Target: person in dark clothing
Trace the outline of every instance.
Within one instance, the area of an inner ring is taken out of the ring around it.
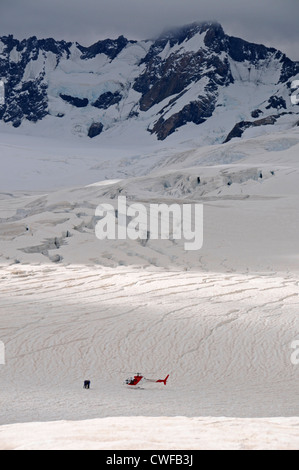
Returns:
[[[90,384],[92,383],[88,380],[85,380],[84,383],[84,389],[90,389]]]

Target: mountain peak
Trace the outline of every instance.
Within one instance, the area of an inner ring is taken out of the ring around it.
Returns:
[[[170,41],[171,46],[175,44],[175,43],[180,44],[187,40],[189,40],[193,37],[198,34],[202,34],[209,31],[216,33],[220,36],[224,36],[224,32],[222,27],[220,23],[216,22],[193,22],[193,23],[178,27],[175,27],[165,31],[159,36],[158,41]]]

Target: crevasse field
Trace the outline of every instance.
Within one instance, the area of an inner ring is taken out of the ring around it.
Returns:
[[[299,356],[292,346],[299,337],[299,159],[299,129],[282,129],[262,136],[247,130],[244,139],[201,148],[187,144],[177,145],[174,137],[161,147],[142,144],[132,152],[128,140],[115,148],[62,140],[25,135],[1,134],[0,211],[0,339],[5,347],[5,365],[0,365],[0,449],[299,449]],[[95,237],[96,207],[105,201],[115,205],[120,194],[132,202],[153,203],[202,203],[204,207],[204,244],[200,251],[184,251],[184,240],[100,241]],[[137,390],[126,388],[124,380],[139,371],[149,378],[163,378],[170,373],[168,384],[147,384]],[[91,391],[82,389],[84,379],[91,379]]]

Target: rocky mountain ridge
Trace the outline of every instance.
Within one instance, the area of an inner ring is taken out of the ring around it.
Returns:
[[[122,36],[116,39],[101,40],[89,47],[84,47],[77,43],[32,37],[19,41],[12,36],[0,37],[0,77],[5,83],[5,104],[0,107],[0,120],[18,129],[26,121],[34,123],[49,118],[53,121],[72,122],[72,132],[92,139],[112,128],[116,128],[122,123],[141,123],[145,131],[158,140],[165,140],[176,131],[183,132],[188,124],[198,125],[198,132],[216,132],[220,125],[221,130],[217,138],[224,142],[235,137],[240,137],[247,128],[266,125],[275,125],[283,116],[297,114],[299,109],[290,102],[291,82],[299,77],[299,63],[292,61],[278,50],[226,35],[221,25],[217,23],[204,22],[191,24],[162,34],[158,39],[149,41],[131,41]],[[209,127],[201,128],[203,123],[209,123]]]

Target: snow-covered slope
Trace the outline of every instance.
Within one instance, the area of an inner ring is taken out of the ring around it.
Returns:
[[[124,417],[120,418],[108,418],[75,422],[59,422],[20,424],[0,427],[0,443],[1,449],[10,450],[129,450],[165,450],[181,451],[190,450],[298,450],[298,418],[286,418],[282,419],[268,418],[251,419],[217,418],[194,418],[178,417],[174,418],[166,417],[161,418],[153,417]],[[158,462],[157,456],[152,458],[154,463]],[[189,459],[190,466],[195,463]],[[186,456],[183,460],[188,463]],[[135,456],[138,460],[138,451]]]
[[[145,156],[126,161],[118,156],[97,166],[94,152],[82,159],[69,157],[61,161],[52,160],[44,154],[41,163],[49,183],[65,182],[65,177],[83,182],[95,173],[112,179],[97,184],[75,186],[57,191],[30,193],[29,188],[18,196],[7,191],[2,191],[1,230],[2,237],[0,255],[2,261],[47,263],[52,260],[62,260],[66,263],[98,264],[112,267],[121,264],[127,265],[171,267],[212,270],[227,269],[231,271],[266,270],[284,271],[288,269],[297,269],[298,261],[297,253],[298,163],[299,131],[295,129],[289,133],[283,132],[273,135],[232,142],[226,144],[164,155],[158,153],[155,157]],[[102,243],[95,237],[96,209],[99,204],[107,202],[117,207],[119,195],[126,196],[129,202],[142,202],[147,206],[152,202],[165,202],[169,204],[204,203],[204,245],[197,256],[184,250],[184,240],[178,240],[118,241],[108,240]],[[66,166],[67,175],[60,174],[59,165]],[[39,175],[36,181],[44,181],[44,175]],[[29,166],[29,180],[33,181]],[[2,176],[9,180],[9,173]]]
[[[106,167],[117,180],[77,186],[43,193],[17,192],[1,194],[1,272],[1,340],[5,344],[6,366],[0,366],[1,402],[0,423],[9,426],[0,428],[0,445],[4,448],[68,448],[77,446],[84,448],[159,448],[150,429],[161,429],[158,439],[163,448],[202,448],[298,448],[298,368],[291,360],[293,342],[299,334],[298,313],[298,159],[299,135],[297,129],[272,135],[232,141],[227,144],[160,155],[150,163],[136,158],[135,177],[132,164],[130,177],[121,178],[119,164]],[[118,194],[126,195],[129,200],[148,204],[153,201],[178,202],[202,202],[204,206],[204,247],[198,252],[185,252],[181,241],[99,241],[95,236],[95,207],[102,202],[114,203]],[[136,371],[141,371],[148,377],[171,375],[167,387],[157,383],[144,390],[127,390],[122,382]],[[42,424],[46,421],[96,419],[76,425],[68,440],[59,438],[69,423]],[[124,419],[136,416],[140,431],[137,437]],[[111,427],[116,423],[122,435],[114,442],[109,439]],[[99,439],[88,444],[85,435],[97,429]],[[178,431],[178,421],[190,438],[187,444]],[[93,388],[89,391],[82,390],[83,380],[89,378]],[[34,421],[41,424],[10,426],[15,423]],[[244,427],[244,438],[235,435],[240,426]],[[165,437],[170,425],[173,433],[171,441]]]

